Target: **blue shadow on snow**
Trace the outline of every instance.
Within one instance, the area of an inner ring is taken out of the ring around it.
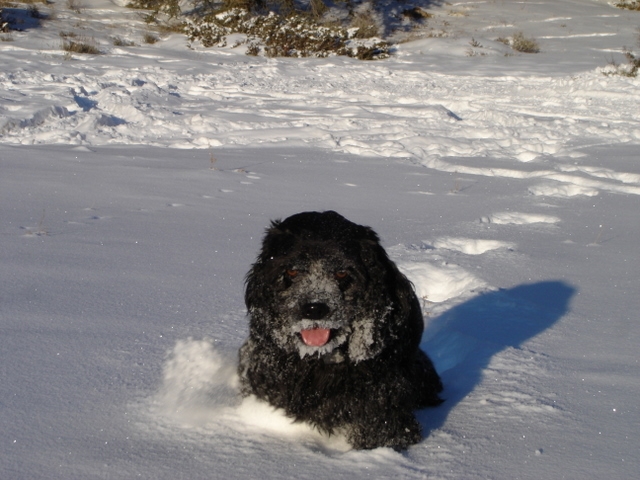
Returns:
[[[482,294],[447,311],[430,322],[423,337],[422,347],[432,359],[444,385],[442,396],[446,401],[440,406],[417,412],[417,417],[423,427],[425,435],[443,425],[451,410],[479,384],[483,372],[494,355],[509,347],[518,348],[529,339],[549,328],[568,312],[570,301],[576,291],[573,287],[561,281],[546,281]]]

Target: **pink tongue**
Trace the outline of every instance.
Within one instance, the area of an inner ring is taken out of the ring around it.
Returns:
[[[303,330],[300,332],[303,340],[306,345],[316,347],[322,346],[326,344],[329,340],[330,334],[330,329],[315,328],[311,329]]]

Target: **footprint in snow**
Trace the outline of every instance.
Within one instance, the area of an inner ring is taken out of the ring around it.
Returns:
[[[544,196],[558,198],[567,198],[579,196],[586,196],[590,197],[599,195],[599,189],[592,187],[573,184],[554,183],[545,183],[530,187],[529,187],[528,191],[535,196]]]
[[[469,255],[479,255],[493,250],[502,249],[514,249],[516,244],[495,240],[475,239],[465,238],[443,237],[438,239],[428,244],[434,248],[453,250]]]
[[[499,212],[488,216],[484,216],[479,219],[480,223],[489,223],[501,225],[525,225],[539,223],[555,224],[560,222],[560,218],[554,216],[542,214],[535,214],[516,212]]]

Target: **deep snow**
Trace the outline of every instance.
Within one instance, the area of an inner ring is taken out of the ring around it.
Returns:
[[[594,0],[460,2],[431,7],[436,16],[427,27],[448,35],[402,43],[391,59],[370,64],[342,58],[290,60],[246,57],[240,49],[187,49],[184,37],[176,35],[142,47],[139,14],[105,0],[86,0],[80,15],[55,2],[55,15],[35,29],[10,34],[12,41],[0,42],[0,335],[0,479],[167,478],[425,478],[448,479],[633,478],[638,467],[639,442],[638,310],[640,155],[639,79],[602,75],[601,68],[637,43],[640,15]],[[307,209],[333,209],[378,231],[388,252],[414,283],[426,313],[424,345],[444,379],[446,403],[419,413],[426,439],[403,454],[390,450],[350,451],[340,438],[327,439],[250,399],[240,403],[235,393],[234,363],[237,349],[247,333],[242,284],[269,220]],[[75,30],[97,40],[105,54],[63,59],[58,32]],[[538,38],[542,52],[505,56],[509,48],[494,39],[519,31]],[[135,41],[139,46],[116,48],[108,40],[115,35]]]

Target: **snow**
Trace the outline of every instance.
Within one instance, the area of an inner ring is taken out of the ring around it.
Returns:
[[[602,0],[559,0],[431,3],[427,36],[399,44],[391,58],[373,63],[338,57],[323,59],[278,59],[245,56],[241,48],[186,48],[186,38],[173,34],[150,46],[141,42],[145,27],[139,13],[107,0],[84,0],[79,14],[60,2],[38,8],[50,18],[23,32],[11,31],[0,44],[0,338],[0,479],[179,478],[422,478],[447,479],[634,478],[639,450],[638,310],[640,155],[639,79],[601,74],[611,59],[624,63],[623,48],[637,46],[640,13],[615,8]],[[242,284],[269,220],[312,209],[335,209],[353,221],[374,227],[390,255],[414,283],[425,312],[424,343],[444,381],[446,403],[418,413],[426,438],[407,452],[350,450],[340,437],[325,437],[254,400],[237,398],[236,353],[247,333]],[[93,38],[104,54],[63,56],[60,31]],[[496,39],[520,32],[539,41],[540,54],[518,54]],[[130,47],[113,47],[114,36],[136,43]]]

